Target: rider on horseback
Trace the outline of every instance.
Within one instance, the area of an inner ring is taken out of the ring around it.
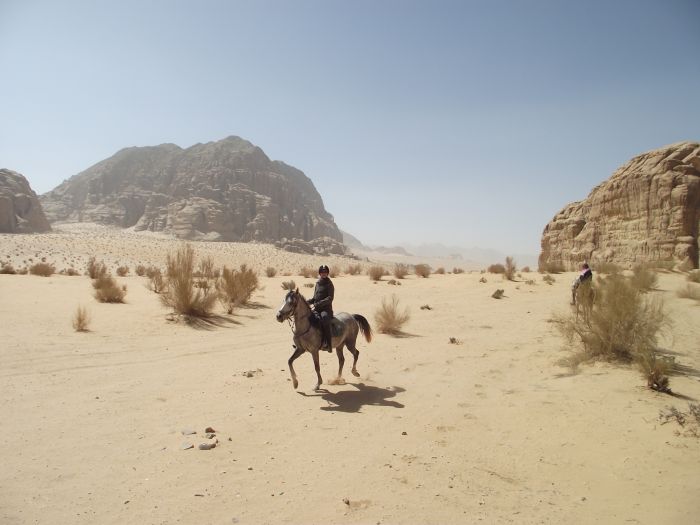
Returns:
[[[329,268],[325,265],[321,265],[318,270],[319,278],[315,286],[314,295],[308,302],[313,308],[321,322],[322,328],[322,338],[321,349],[330,352],[332,351],[331,342],[332,338],[331,333],[331,324],[333,317],[332,303],[334,298],[334,286],[329,276]]]
[[[592,271],[587,263],[583,263],[580,274],[574,281],[572,285],[572,299],[571,304],[574,305],[576,304],[576,293],[579,286],[583,284],[588,284],[589,286],[592,282],[593,275]]]

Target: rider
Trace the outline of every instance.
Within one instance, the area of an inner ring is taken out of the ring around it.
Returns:
[[[320,318],[322,327],[322,338],[321,349],[330,352],[332,351],[331,342],[331,323],[333,316],[332,304],[334,297],[334,286],[329,276],[329,267],[325,265],[321,265],[318,270],[319,278],[315,286],[313,297],[308,301]]]
[[[578,277],[574,281],[572,285],[572,300],[571,304],[574,305],[576,304],[576,292],[578,287],[582,284],[588,282],[589,284],[592,282],[593,274],[588,264],[584,262],[581,267],[581,271]]]

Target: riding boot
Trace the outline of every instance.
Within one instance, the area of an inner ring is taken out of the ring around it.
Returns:
[[[322,344],[321,349],[332,353],[332,338],[331,334],[330,323],[324,323],[323,327],[323,331]]]

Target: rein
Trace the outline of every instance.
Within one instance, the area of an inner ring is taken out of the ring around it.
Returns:
[[[312,327],[312,323],[309,323],[309,327],[303,332],[299,334],[295,333],[296,327],[296,312],[293,312],[288,318],[287,316],[287,320],[290,326],[290,328],[292,332],[294,337],[300,337],[304,335],[309,332]],[[296,309],[296,304],[295,307]]]

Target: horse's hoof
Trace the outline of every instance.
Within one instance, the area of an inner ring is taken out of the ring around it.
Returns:
[[[360,377],[359,371],[358,373],[356,370],[352,370],[352,374],[356,377]]]
[[[294,389],[297,389],[298,385],[298,381],[296,379],[294,380],[293,381],[293,385]]]

